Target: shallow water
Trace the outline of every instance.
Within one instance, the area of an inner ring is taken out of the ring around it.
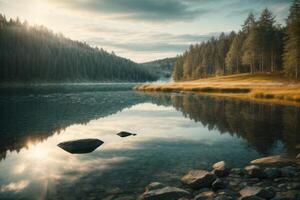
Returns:
[[[143,190],[146,185],[153,181],[158,181],[175,186],[180,185],[178,179],[190,169],[209,169],[212,164],[220,160],[225,160],[235,167],[243,166],[251,160],[262,156],[283,153],[294,156],[297,152],[296,147],[300,142],[300,108],[258,104],[221,98],[215,98],[190,94],[152,94],[138,93],[131,90],[133,84],[97,84],[95,85],[41,86],[32,88],[20,89],[10,88],[1,90],[0,105],[0,199],[116,199],[120,197],[127,199],[135,199]],[[69,140],[83,138],[98,138],[105,143],[92,153],[79,155],[71,154],[57,147],[58,143]],[[138,135],[122,138],[116,135],[119,131],[128,131]]]

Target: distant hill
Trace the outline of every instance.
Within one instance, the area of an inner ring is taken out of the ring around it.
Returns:
[[[171,78],[174,64],[175,64],[177,58],[175,57],[171,58],[169,58],[161,59],[144,63],[140,64],[146,68],[156,76],[160,78],[160,79]]]
[[[26,21],[22,23],[17,17],[16,21],[12,19],[8,20],[0,13],[0,83],[31,83],[54,82],[103,82],[107,81],[112,82],[134,82],[153,81],[157,79],[154,75],[140,65],[128,59],[117,56],[113,53],[109,53],[102,49],[94,48],[85,43],[69,39],[60,34],[55,33],[42,26],[29,26]]]

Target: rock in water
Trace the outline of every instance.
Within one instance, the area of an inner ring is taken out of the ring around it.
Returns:
[[[181,182],[192,188],[197,189],[203,188],[206,187],[210,187],[212,184],[216,179],[217,178],[215,174],[209,172],[204,170],[193,170],[181,178]]]
[[[296,157],[296,159],[300,159],[300,152]]]
[[[276,156],[270,156],[261,158],[254,160],[251,161],[251,164],[254,165],[282,165],[284,166],[295,163],[296,159],[294,159],[280,155]]]
[[[141,195],[139,199],[142,200],[176,200],[185,197],[190,197],[191,195],[189,192],[180,188],[172,187],[164,187],[164,188],[153,190],[147,191]]]
[[[136,136],[136,134],[135,134],[124,131],[119,132],[117,135],[119,135],[121,137]]]
[[[70,153],[75,154],[81,154],[93,152],[96,149],[101,145],[104,143],[104,142],[98,139],[82,139],[78,140],[75,140],[63,142],[58,144],[57,146]]]
[[[227,167],[225,161],[221,161],[216,163],[212,166],[213,170],[213,173],[217,175],[219,177],[224,177],[228,175],[230,170]]]

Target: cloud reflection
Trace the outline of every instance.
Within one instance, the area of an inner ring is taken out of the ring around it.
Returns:
[[[9,183],[9,184],[1,186],[1,187],[0,191],[3,192],[13,191],[14,192],[18,192],[22,190],[28,186],[29,185],[29,181],[23,180],[21,180],[21,181]]]

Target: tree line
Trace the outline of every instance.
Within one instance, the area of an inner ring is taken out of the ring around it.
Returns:
[[[284,71],[286,76],[292,77],[298,79],[300,78],[300,0],[295,0],[291,6],[289,15],[287,19],[287,23],[285,27],[277,24],[275,17],[267,8],[263,10],[259,18],[257,20],[253,14],[254,13],[250,13],[242,26],[241,30],[237,32],[232,31],[230,34],[221,33],[217,39],[213,37],[208,41],[199,44],[191,45],[189,49],[181,55],[177,57],[173,72],[173,77],[175,81],[188,80],[196,79],[219,75],[225,75],[243,73],[270,72]]]
[[[5,16],[0,14],[0,82],[59,82],[70,81],[74,82],[81,81],[148,81],[157,80],[156,76],[151,73],[147,70],[131,60],[119,57],[113,53],[109,53],[102,49],[97,48],[93,48],[87,44],[82,42],[74,41],[65,37],[61,34],[56,34],[49,30],[43,26],[29,26],[26,21],[22,22],[18,19],[13,19],[7,20]]]

